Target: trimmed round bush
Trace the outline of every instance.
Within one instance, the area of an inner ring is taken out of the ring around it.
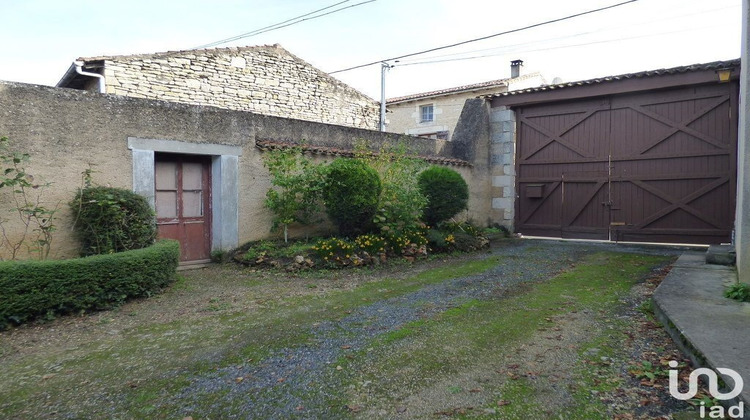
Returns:
[[[338,158],[329,165],[323,190],[323,200],[325,204],[327,213],[334,223],[338,226],[340,234],[352,237],[369,232],[373,226],[373,218],[377,210],[378,202],[382,187],[378,173],[361,160]]]
[[[24,261],[0,261],[0,316],[0,331],[10,325],[17,325],[41,317],[51,317],[62,314],[104,309],[120,304],[131,298],[150,296],[160,291],[174,281],[179,259],[179,242],[171,240],[165,240],[143,249],[111,254],[64,260]]]
[[[81,254],[85,256],[112,253],[148,247],[154,243],[157,233],[155,215],[148,202],[145,198],[129,190],[118,188],[97,186],[81,189],[70,204],[75,222],[75,231],[82,244]]]
[[[461,211],[467,209],[468,197],[469,193],[467,184],[459,173],[452,169],[438,166],[433,166],[420,173],[418,180],[420,190],[427,198],[427,204],[423,214],[423,219],[429,226],[436,226],[438,223],[449,219]]]

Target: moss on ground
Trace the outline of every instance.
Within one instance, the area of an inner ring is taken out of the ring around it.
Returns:
[[[409,324],[372,344],[377,347],[370,355],[361,355],[349,364],[355,373],[348,380],[351,389],[364,382],[380,384],[377,390],[367,389],[367,400],[385,406],[393,406],[418,390],[429,387],[442,379],[484,363],[491,367],[498,360],[532,340],[541,339],[538,328],[549,324],[553,318],[567,313],[587,310],[609,312],[617,306],[619,298],[648,273],[654,266],[665,262],[666,258],[631,254],[599,253],[587,257],[573,268],[548,281],[522,286],[511,296],[490,300],[473,300],[446,311],[433,319],[420,322],[417,329]],[[619,337],[610,330],[592,337],[583,344],[579,363],[574,374],[580,386],[572,391],[573,401],[562,412],[565,418],[596,418],[606,412],[606,406],[592,395],[591,391],[604,391],[617,385],[613,382],[606,383],[598,382],[599,370],[607,366],[586,363],[585,351],[598,346],[596,358],[607,357]],[[496,391],[507,404],[499,405],[496,399],[487,402],[487,416],[503,418],[526,418],[540,408],[535,401],[536,391],[531,383],[522,377],[498,387]],[[338,405],[358,405],[364,397],[356,392],[342,392],[341,400],[331,402]],[[492,385],[485,385],[485,391],[492,389]],[[393,340],[405,336],[408,340]],[[473,409],[472,418],[478,413]]]
[[[314,323],[341,319],[357,307],[411,292],[429,284],[439,283],[452,278],[480,273],[499,264],[497,257],[429,269],[406,279],[386,279],[369,282],[351,290],[332,291],[320,296],[292,297],[266,302],[266,308],[251,312],[231,312],[218,300],[209,303],[205,310],[216,315],[188,321],[153,322],[107,336],[79,348],[74,353],[54,352],[36,360],[23,359],[20,363],[5,363],[3,376],[0,380],[0,418],[39,417],[51,414],[42,404],[29,403],[36,401],[52,402],[59,409],[89,417],[111,417],[113,413],[126,413],[131,417],[151,418],[179,413],[179,407],[155,407],[167,395],[173,395],[188,384],[189,378],[235,363],[261,360],[273,350],[300,345],[310,339],[310,330]],[[175,283],[180,292],[194,289],[188,274]],[[246,287],[256,287],[263,284],[250,280]],[[107,404],[101,404],[101,396],[109,396]],[[200,404],[211,405],[211,401],[201,399]]]

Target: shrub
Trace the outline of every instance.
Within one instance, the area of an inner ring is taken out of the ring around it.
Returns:
[[[746,283],[737,282],[728,287],[725,291],[724,294],[725,297],[743,302],[750,302],[750,284]]]
[[[242,260],[250,262],[255,261],[266,256],[273,251],[276,247],[273,242],[266,240],[262,240],[250,246],[247,250],[242,256]]]
[[[484,236],[481,230],[469,222],[463,221],[459,222],[453,221],[446,221],[439,224],[438,227],[441,231],[445,232],[452,233],[462,232],[475,237],[480,236]]]
[[[367,234],[365,235],[360,235],[355,239],[355,243],[359,249],[368,253],[369,255],[374,256],[386,252],[387,242],[383,237],[377,235],[371,234]]]
[[[329,165],[323,190],[323,198],[328,215],[338,227],[341,234],[345,236],[355,236],[361,233],[365,233],[372,229],[372,221],[377,209],[378,199],[381,192],[381,184],[378,173],[361,160],[338,158]]]
[[[435,226],[439,222],[444,221],[452,217],[461,211],[467,208],[468,198],[468,186],[459,173],[451,169],[437,166],[433,166],[419,174],[418,183],[421,191],[427,198],[427,205],[424,211],[423,220],[431,226]]]
[[[158,242],[148,248],[112,254],[65,260],[27,261],[10,261],[0,262],[0,312],[0,330],[12,323],[19,324],[38,317],[103,309],[135,297],[149,296],[163,288],[173,281],[179,260],[179,243],[171,240]]]
[[[417,183],[417,177],[426,165],[425,161],[407,155],[405,146],[402,145],[392,148],[387,145],[382,147],[378,154],[370,153],[364,149],[359,151],[358,158],[364,160],[367,164],[378,172],[382,183],[382,190],[378,202],[377,212],[374,218],[374,222],[382,235],[397,236],[407,230],[417,227],[421,222],[422,213],[427,202],[426,198],[421,192]]]
[[[489,245],[489,241],[485,238],[481,236],[475,236],[468,233],[458,231],[449,235],[452,236],[451,247],[453,249],[464,252],[471,252],[485,247]]]
[[[480,229],[468,222],[461,222],[447,221],[438,224],[438,227],[429,231],[427,236],[431,250],[438,252],[445,252],[456,251],[469,252],[484,248],[489,245],[489,240]]]
[[[446,233],[436,229],[429,229],[426,236],[428,243],[430,251],[437,252],[445,252],[450,250],[450,247],[455,241],[454,235],[450,233],[446,234]]]
[[[334,238],[322,239],[316,243],[316,245],[311,248],[315,253],[326,265],[333,266],[346,262],[349,260],[356,250],[356,245],[343,239],[338,238]]]
[[[426,226],[422,224],[405,230],[398,235],[386,236],[386,240],[389,248],[395,255],[403,255],[408,250],[412,250],[420,248],[428,243]]]
[[[82,246],[81,254],[85,256],[118,252],[143,248],[153,244],[157,234],[155,216],[147,200],[143,197],[129,190],[118,188],[95,186],[80,189],[75,198],[70,204],[75,220],[75,229]]]
[[[288,226],[293,223],[309,224],[312,216],[319,211],[319,201],[324,178],[322,165],[315,165],[311,160],[304,156],[300,147],[290,149],[270,151],[263,155],[264,164],[269,170],[273,187],[267,191],[265,205],[274,213],[272,231],[283,228],[284,240],[288,243]]]

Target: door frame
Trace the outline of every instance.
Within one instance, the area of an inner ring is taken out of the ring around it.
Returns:
[[[203,155],[211,158],[210,188],[211,192],[211,250],[230,250],[239,246],[239,158],[242,154],[242,147],[208,143],[194,143],[182,141],[128,137],[128,147],[132,152],[133,182],[133,191],[145,197],[153,209],[155,204],[155,154],[159,152],[189,155]]]
[[[176,185],[176,214],[174,218],[159,218],[157,208],[157,224],[160,234],[164,234],[160,226],[179,225],[177,235],[183,247],[183,252],[187,253],[188,244],[193,244],[187,231],[189,225],[198,223],[203,225],[203,232],[201,236],[201,258],[184,259],[185,255],[180,256],[183,262],[203,262],[209,260],[212,249],[211,244],[212,210],[211,199],[212,195],[211,182],[211,159],[202,155],[194,155],[158,152],[155,156],[155,165],[161,162],[169,162],[177,164]],[[201,169],[201,201],[202,215],[198,216],[186,217],[183,213],[185,209],[184,198],[184,163],[192,163],[199,164]],[[155,192],[158,192],[158,185],[155,185]],[[171,230],[165,226],[164,230]],[[156,204],[158,206],[158,199]]]

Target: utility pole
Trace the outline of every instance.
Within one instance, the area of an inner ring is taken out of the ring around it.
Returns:
[[[386,129],[386,106],[385,87],[385,83],[386,71],[393,67],[385,62],[381,62],[381,92],[380,115],[380,131],[385,133]]]

